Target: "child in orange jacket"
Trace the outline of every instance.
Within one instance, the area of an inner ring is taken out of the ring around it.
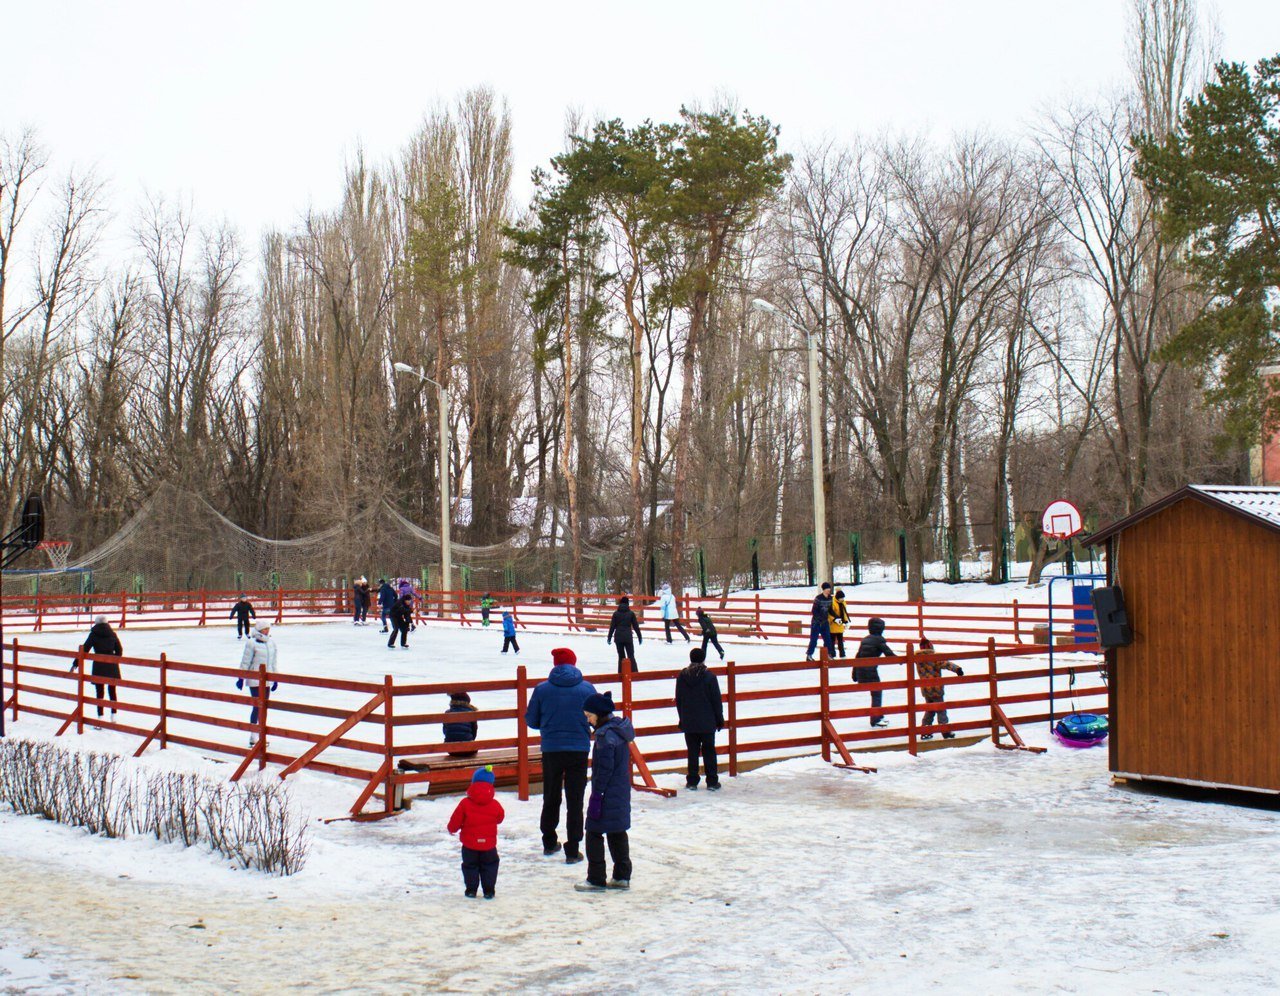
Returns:
[[[495,797],[495,779],[491,765],[476,771],[466,795],[458,804],[448,824],[449,834],[461,832],[461,864],[464,881],[464,896],[475,899],[478,889],[482,886],[485,899],[494,899],[499,863],[497,848],[497,827],[505,819],[505,812]]]

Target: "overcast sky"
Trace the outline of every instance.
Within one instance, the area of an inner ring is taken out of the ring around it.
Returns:
[[[1124,81],[1125,0],[814,0],[786,3],[749,0],[614,2],[466,3],[310,0],[306,2],[139,0],[12,0],[3,15],[4,57],[0,62],[0,131],[33,125],[59,165],[94,165],[109,182],[113,210],[129,214],[147,191],[190,199],[202,218],[226,218],[254,245],[263,227],[288,225],[309,207],[328,208],[337,200],[344,160],[361,144],[376,162],[396,154],[429,109],[474,85],[489,84],[508,100],[513,114],[519,196],[527,196],[527,173],[561,147],[566,107],[628,120],[673,118],[683,103],[731,93],[742,106],[780,123],[785,147],[862,130],[1024,130],[1039,108],[1072,95],[1087,96]],[[1280,0],[1221,0],[1217,7],[1225,57],[1252,62],[1280,51]]]

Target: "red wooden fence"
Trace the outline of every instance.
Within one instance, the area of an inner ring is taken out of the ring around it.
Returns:
[[[239,592],[225,591],[9,595],[0,600],[6,629],[32,631],[86,627],[94,616],[102,613],[117,629],[132,626],[227,625]],[[876,614],[885,620],[888,639],[920,641],[927,633],[936,646],[983,648],[990,637],[1002,648],[1038,643],[1036,630],[1050,622],[1045,604],[1021,604],[1016,598],[1009,603],[847,601],[851,637],[865,627],[865,618]],[[722,637],[789,643],[807,641],[810,600],[752,594],[718,598],[678,597],[682,624],[696,634],[695,610],[702,607],[715,622]],[[604,634],[616,602],[615,595],[503,592],[491,618],[497,623],[503,606],[512,607],[519,629]],[[277,622],[330,620],[352,616],[352,593],[347,589],[248,591],[259,617]],[[480,623],[479,593],[426,591],[415,606],[419,621],[440,620],[468,627]],[[652,634],[663,628],[652,598],[637,595],[631,599],[645,631]],[[1074,639],[1073,609],[1091,610],[1090,606],[1055,605],[1055,636]],[[369,615],[378,619],[376,598]]]
[[[375,794],[381,798],[380,814],[392,813],[397,788],[425,781],[446,785],[470,779],[470,768],[420,775],[396,770],[399,759],[423,754],[446,758],[458,747],[443,744],[440,725],[456,718],[423,699],[441,700],[461,683],[485,707],[465,719],[481,722],[482,739],[466,746],[482,752],[474,764],[486,763],[485,752],[506,752],[497,773],[516,782],[522,799],[540,772],[533,753],[538,741],[523,720],[532,684],[522,665],[513,678],[437,683],[350,680],[285,673],[258,676],[260,718],[255,726],[246,722],[252,698],[231,684],[246,675],[238,669],[159,659],[105,657],[24,644],[15,639],[2,648],[9,710],[14,721],[27,714],[59,721],[58,735],[90,725],[139,738],[138,756],[150,746],[176,744],[238,763],[231,777],[237,780],[251,766],[280,765],[280,778],[307,769],[355,780],[364,785],[351,811],[358,816]],[[937,706],[922,699],[916,666],[921,656],[911,645],[902,657],[879,659],[879,666],[902,676],[868,685],[847,681],[851,661],[804,661],[725,665],[711,669],[723,679],[728,773],[735,777],[744,762],[816,753],[831,760],[833,747],[847,767],[857,746],[904,746],[915,754],[922,732],[1016,736],[1015,725],[1049,720],[1047,676],[1042,646],[1000,648],[992,637],[985,647],[930,656],[961,664],[967,673],[926,682],[945,687],[953,722],[924,728],[920,714]],[[647,776],[646,760],[662,770],[678,770],[686,751],[673,740],[678,731],[672,702],[677,670],[634,672],[587,675],[599,689],[610,689],[636,724],[640,773]],[[1106,686],[1086,680],[1071,696],[1093,712],[1106,712]],[[96,718],[93,684],[116,687],[119,702],[102,702],[122,715]],[[882,689],[888,729],[869,728],[872,711],[862,694]],[[1086,677],[1102,670],[1099,658],[1090,656],[1057,669]],[[114,680],[89,673],[94,660],[118,661],[124,676]],[[267,682],[278,681],[281,689],[266,699]],[[256,745],[246,746],[247,733],[257,737]]]

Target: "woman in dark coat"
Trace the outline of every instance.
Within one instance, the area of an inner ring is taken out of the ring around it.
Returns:
[[[478,736],[478,723],[473,720],[452,720],[443,724],[444,743],[449,744],[461,744],[474,742]],[[450,697],[450,704],[445,713],[474,713],[479,710],[472,705],[469,694],[464,691],[454,691]],[[475,756],[478,751],[450,747],[449,752],[454,757],[466,757]]]
[[[630,746],[636,735],[629,719],[615,715],[611,694],[596,694],[585,699],[582,708],[595,732],[595,744],[592,762],[591,795],[586,815],[585,831],[587,863],[587,882],[575,885],[575,890],[587,892],[603,891],[607,888],[624,890],[629,888],[632,868],[629,852],[628,832],[631,822],[631,797]],[[614,865],[612,877],[606,880],[605,842]]]
[[[694,648],[690,653],[690,664],[677,676],[675,697],[680,729],[685,737],[688,761],[686,785],[689,790],[697,790],[699,783],[698,761],[701,756],[708,789],[714,791],[720,788],[715,742],[716,732],[723,728],[724,720],[721,696],[717,678],[705,665],[705,652]]]
[[[121,656],[123,652],[121,642],[104,615],[98,615],[81,648],[83,652],[98,655]],[[121,674],[118,662],[93,660],[91,672],[93,676],[115,679],[121,679]],[[103,717],[104,684],[94,682],[98,716]],[[113,683],[105,686],[113,705],[111,709],[112,721],[116,716],[117,689]]]

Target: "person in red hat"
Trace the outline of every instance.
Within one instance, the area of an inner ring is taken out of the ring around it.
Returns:
[[[597,692],[594,686],[585,680],[576,665],[576,654],[569,648],[552,649],[553,667],[547,679],[535,688],[527,709],[526,720],[529,726],[540,731],[543,775],[543,805],[540,823],[545,856],[559,853],[558,833],[562,792],[566,810],[566,838],[564,849],[566,863],[574,864],[583,860],[580,847],[583,836],[583,805],[588,776],[588,762],[591,743],[590,728],[583,711],[583,703]]]

